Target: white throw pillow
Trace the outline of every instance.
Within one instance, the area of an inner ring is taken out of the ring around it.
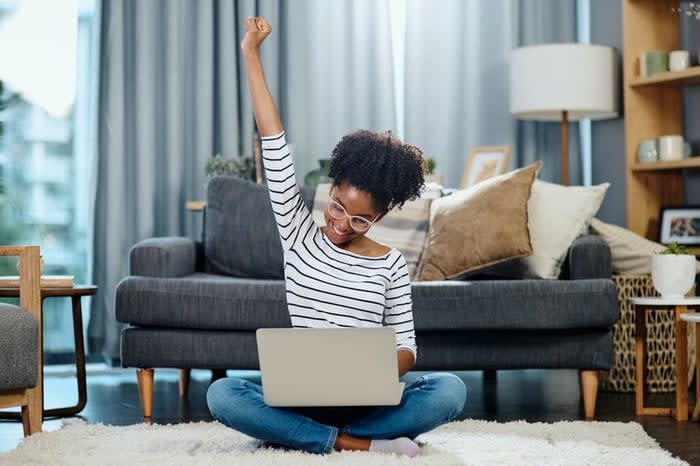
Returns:
[[[528,224],[533,250],[533,255],[516,260],[521,261],[527,275],[540,278],[555,279],[559,277],[562,264],[571,245],[575,239],[587,232],[592,219],[599,209],[610,183],[604,183],[594,186],[564,186],[539,180],[535,180],[532,186],[532,191],[528,204]]]
[[[618,274],[643,275],[651,273],[651,257],[665,248],[662,244],[651,241],[627,229],[616,225],[605,223],[595,217],[590,224],[592,232],[602,237],[608,244],[611,250],[613,273]],[[696,262],[696,268],[700,273],[700,262]]]

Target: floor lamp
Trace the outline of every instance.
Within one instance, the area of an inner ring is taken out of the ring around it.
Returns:
[[[596,120],[616,117],[618,113],[617,59],[614,49],[606,46],[574,43],[564,43],[521,47],[511,51],[510,74],[510,111],[516,118],[529,120],[552,121],[561,121],[561,183],[568,186],[569,170],[569,122],[587,118]]]

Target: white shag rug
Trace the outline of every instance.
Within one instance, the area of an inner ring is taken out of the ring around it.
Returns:
[[[37,434],[23,441],[10,453],[0,453],[0,465],[40,465],[63,466],[97,465],[101,466],[122,465],[136,466],[141,465],[213,465],[217,466],[274,465],[371,465],[552,465],[687,465],[660,447],[637,423],[601,422],[585,422],[529,423],[522,421],[505,423],[471,420],[453,422],[417,438],[422,445],[421,455],[415,458],[365,452],[337,452],[327,455],[317,455],[280,449],[262,448],[260,442],[215,422],[202,422],[170,425],[142,424],[127,426],[108,426],[100,424],[87,424],[81,420],[70,420],[59,430]]]

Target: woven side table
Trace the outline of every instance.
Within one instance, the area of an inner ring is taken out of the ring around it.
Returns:
[[[682,318],[690,309],[694,309],[700,306],[700,298],[641,297],[631,297],[630,302],[634,305],[637,322],[635,335],[636,351],[636,388],[635,392],[636,404],[636,415],[671,415],[677,420],[685,422],[688,418],[688,365],[688,327],[686,320]],[[676,398],[675,406],[671,408],[646,406],[645,401],[646,344],[646,326],[641,321],[643,316],[649,313],[654,313],[665,309],[670,306],[674,311],[675,347],[676,356],[675,363],[675,376],[677,381]]]
[[[618,301],[620,309],[620,319],[614,327],[614,364],[610,371],[600,371],[600,386],[602,390],[621,392],[634,392],[636,387],[635,374],[635,316],[634,307],[629,300],[633,297],[659,297],[653,286],[651,275],[613,275],[612,279],[616,283],[618,290]],[[653,393],[672,392],[676,390],[675,367],[675,315],[672,305],[667,309],[661,309],[646,314],[646,348],[647,360],[646,371],[647,391]],[[688,339],[688,384],[692,381],[695,370],[695,326],[689,326]]]

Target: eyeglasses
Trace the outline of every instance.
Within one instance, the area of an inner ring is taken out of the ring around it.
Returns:
[[[334,191],[335,187],[331,193],[327,208],[329,215],[333,218],[337,220],[349,219],[350,226],[354,231],[359,233],[366,232],[380,216],[379,213],[372,221],[360,216],[349,215],[344,207],[339,203],[333,199]]]

